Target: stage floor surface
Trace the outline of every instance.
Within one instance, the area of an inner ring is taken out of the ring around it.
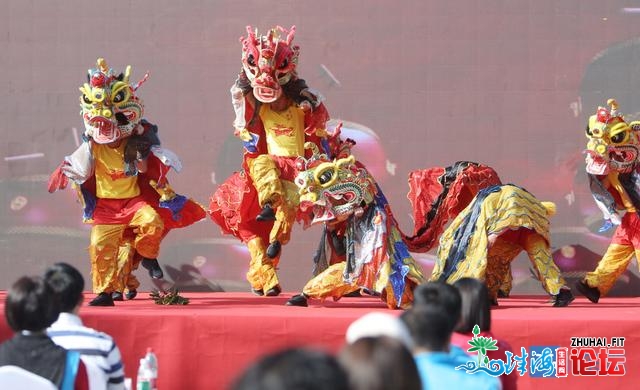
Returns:
[[[247,293],[229,292],[181,293],[191,301],[185,306],[165,306],[157,305],[142,291],[134,301],[117,302],[115,307],[82,307],[80,314],[86,325],[108,333],[114,337],[123,355],[126,376],[135,378],[138,361],[151,346],[159,356],[159,389],[226,389],[238,374],[261,355],[289,346],[309,346],[336,352],[343,346],[345,330],[352,321],[371,311],[385,311],[400,315],[400,311],[389,311],[383,303],[374,297],[343,298],[339,301],[310,301],[310,307],[290,307],[283,305],[294,294],[284,293],[278,297],[260,297]],[[637,388],[640,376],[640,298],[602,298],[599,304],[593,304],[580,296],[568,308],[552,308],[546,296],[516,296],[499,300],[499,306],[492,310],[492,330],[495,335],[508,341],[517,355],[522,347],[545,346],[570,347],[572,337],[624,337],[625,375],[620,377],[606,376],[575,376],[570,373],[566,378],[534,378],[526,374],[518,379],[519,389],[532,389],[544,386],[545,390],[560,389],[624,389]],[[12,336],[3,317],[0,323],[0,341]],[[1,307],[4,311],[5,292],[0,292]],[[86,294],[87,302],[93,298],[93,294]]]

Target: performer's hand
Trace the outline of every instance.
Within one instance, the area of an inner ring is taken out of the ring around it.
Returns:
[[[66,162],[63,162],[50,176],[48,183],[48,193],[52,193],[60,189],[65,189],[68,184],[68,177],[64,174],[62,169]]]
[[[301,102],[299,106],[304,112],[308,112],[312,111],[312,105],[309,101],[305,100]]]
[[[247,142],[252,140],[252,137],[249,131],[245,128],[241,129],[236,129],[234,133],[234,135],[238,137],[243,141]]]
[[[159,183],[154,180],[150,180],[149,183],[156,191],[160,196],[160,201],[169,201],[177,196],[176,194],[166,180]]]

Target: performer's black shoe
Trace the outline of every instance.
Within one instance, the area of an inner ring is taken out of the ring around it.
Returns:
[[[362,297],[362,295],[361,290],[356,290],[354,291],[353,291],[343,295],[343,297]]]
[[[89,302],[89,306],[115,306],[113,299],[110,293],[102,292],[97,295],[93,300]]]
[[[583,295],[589,299],[593,303],[598,303],[600,296],[600,292],[597,288],[589,286],[586,281],[580,279],[575,285],[576,289]]]
[[[569,305],[575,298],[571,291],[572,290],[570,290],[566,288],[561,288],[563,289],[560,289],[559,293],[553,297],[553,307],[565,307]]]
[[[285,305],[289,306],[293,306],[308,307],[307,298],[304,294],[297,294],[299,295],[294,295],[292,298],[287,301]]]
[[[500,291],[499,289],[497,294],[498,298],[507,298],[509,297],[509,293],[501,290]]]
[[[376,297],[380,297],[381,295],[381,293],[377,292],[377,291],[366,288],[362,288],[361,291],[363,293],[367,295],[373,296]]]
[[[129,290],[125,295],[128,300],[130,300],[134,299],[137,295],[137,290],[135,289],[129,289]]]
[[[122,293],[117,291],[114,291],[111,295],[113,301],[124,301],[124,297]]]
[[[281,287],[278,285],[277,285],[272,288],[266,291],[265,296],[273,297],[274,296],[278,296],[281,292]]]
[[[275,241],[271,243],[270,243],[266,251],[267,258],[268,257],[272,259],[275,258],[279,255],[281,249],[281,245],[279,241]]]
[[[490,305],[491,307],[495,307],[499,306],[497,298],[492,298],[490,301]]]
[[[162,279],[163,277],[163,272],[157,260],[158,259],[154,259],[142,258],[144,259],[140,262],[142,266],[149,271],[149,276],[154,279]]]
[[[261,211],[256,218],[257,221],[275,221],[275,212],[272,207],[269,203],[266,203],[263,207]]]
[[[251,288],[251,292],[255,295],[260,296],[264,296],[264,292],[263,289],[257,289]]]

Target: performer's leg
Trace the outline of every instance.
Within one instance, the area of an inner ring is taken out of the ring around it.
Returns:
[[[259,206],[263,208],[262,212],[258,215],[257,219],[262,220],[275,220],[274,210],[280,205],[283,195],[282,185],[280,179],[280,171],[270,156],[265,154],[257,157],[249,162],[249,175],[253,182],[258,195]]]
[[[522,250],[521,246],[511,241],[496,237],[489,249],[487,253],[487,263],[484,280],[488,290],[491,301],[497,303],[498,292],[504,281],[510,273],[510,265],[512,261]]]
[[[163,276],[163,272],[157,261],[160,245],[164,232],[164,224],[159,214],[149,205],[145,205],[135,213],[129,225],[134,228],[135,237],[134,244],[136,252],[143,257],[141,264],[148,270],[151,277],[160,280]]]
[[[275,220],[269,236],[269,246],[267,249],[267,256],[271,258],[279,257],[281,246],[285,245],[289,242],[292,228],[295,221],[296,213],[299,202],[297,188],[293,183],[286,181],[282,181],[283,188],[286,188],[284,200],[279,206],[275,215]]]
[[[253,292],[258,295],[265,295],[274,296],[280,293],[279,281],[276,272],[276,268],[279,257],[272,259],[266,256],[266,249],[262,239],[258,237],[251,239],[247,244],[251,258],[249,269],[246,276],[251,286]]]
[[[332,297],[336,300],[347,294],[360,289],[356,284],[349,284],[345,282],[343,276],[346,264],[346,262],[342,262],[330,266],[324,271],[309,281],[303,288],[303,293],[306,297],[318,299],[324,299],[328,297]]]
[[[512,288],[513,282],[513,277],[511,268],[511,264],[509,264],[508,269],[505,274],[505,276],[503,280],[500,285],[498,292],[498,296],[504,298],[509,296]]]
[[[611,243],[606,252],[598,264],[596,269],[592,272],[587,273],[584,280],[589,287],[593,288],[597,288],[601,295],[606,295],[614,285],[618,277],[625,271],[635,252],[632,245],[619,244]]]
[[[105,304],[113,305],[110,294],[118,288],[118,253],[123,232],[127,225],[115,224],[117,225],[94,225],[91,230],[89,250],[91,261],[91,268],[93,288],[93,292],[99,294],[109,294],[109,299],[104,299]],[[99,301],[97,305],[101,305]]]
[[[128,276],[131,271],[131,263],[132,259],[135,254],[134,244],[133,246],[134,235],[131,229],[126,229],[123,235],[118,252],[118,263],[117,268],[118,270],[114,284],[115,291],[112,293],[113,301],[120,301],[124,300],[124,290]]]
[[[133,247],[133,243],[131,243],[131,250],[128,257],[126,262],[124,263],[121,271],[122,277],[123,290],[122,291],[126,290],[125,296],[129,299],[133,299],[137,294],[137,290],[141,284],[134,273],[137,269],[142,259],[141,255],[138,254]]]
[[[560,270],[554,262],[551,253],[550,248],[546,240],[540,235],[528,229],[522,236],[522,244],[539,277],[544,289],[551,295],[557,296],[560,292],[561,288],[568,289],[565,279],[562,276]]]
[[[126,277],[124,280],[125,288],[126,290],[125,295],[127,299],[134,299],[137,295],[137,290],[141,284],[133,272],[137,269],[142,259],[141,255],[135,254],[127,266],[128,268],[128,272]]]

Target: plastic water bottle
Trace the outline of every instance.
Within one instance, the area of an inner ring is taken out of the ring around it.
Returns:
[[[136,390],[157,390],[158,367],[157,358],[152,349],[153,348],[148,348],[146,354],[140,361],[137,380],[137,385]]]
[[[136,390],[152,390],[152,373],[148,361],[143,357],[140,361],[137,375]]]
[[[158,368],[158,362],[157,357],[153,351],[153,349],[149,347],[144,358],[148,365],[150,371],[151,383],[151,390],[157,390]]]

